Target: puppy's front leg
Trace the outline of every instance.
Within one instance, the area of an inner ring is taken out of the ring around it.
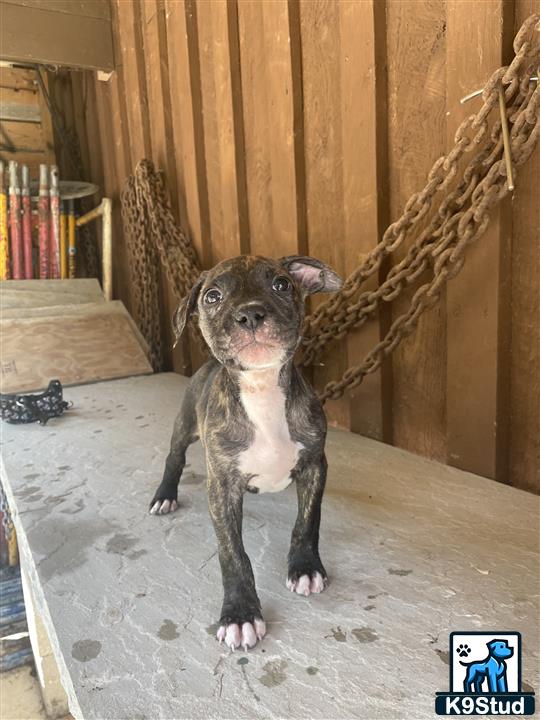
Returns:
[[[288,572],[287,587],[293,592],[307,596],[313,593],[319,593],[323,591],[327,580],[327,575],[319,556],[319,532],[321,512],[321,504],[326,480],[327,462],[324,453],[318,461],[308,462],[297,472],[295,477],[297,489],[298,505],[298,516],[292,533],[291,544],[288,559]]]
[[[239,485],[226,478],[220,478],[210,473],[208,481],[208,495],[210,512],[218,541],[218,551],[222,574],[224,597],[217,637],[220,642],[224,641],[232,650],[241,646],[246,650],[264,636],[266,631],[256,590],[252,567],[243,545],[242,536],[242,521],[243,491]]]

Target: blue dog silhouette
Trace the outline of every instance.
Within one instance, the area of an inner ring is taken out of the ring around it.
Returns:
[[[486,644],[489,651],[488,657],[481,661],[466,662],[460,661],[460,664],[467,667],[466,675],[464,681],[464,692],[469,693],[482,693],[482,684],[486,678],[488,682],[488,693],[508,692],[506,675],[507,671],[506,663],[503,661],[513,656],[513,648],[509,647],[506,640],[495,639]]]

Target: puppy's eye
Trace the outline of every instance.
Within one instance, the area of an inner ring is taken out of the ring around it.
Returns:
[[[222,299],[222,295],[221,291],[216,288],[211,288],[204,294],[204,302],[208,304],[213,304],[218,302]]]
[[[291,286],[290,282],[287,277],[282,276],[278,276],[273,280],[272,287],[274,291],[279,292],[284,292],[288,291]]]

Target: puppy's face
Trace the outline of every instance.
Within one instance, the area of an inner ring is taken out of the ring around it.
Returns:
[[[341,288],[341,280],[328,266],[311,258],[291,257],[278,261],[260,257],[240,256],[222,262],[209,271],[202,274],[188,297],[183,300],[174,316],[177,335],[181,332],[190,313],[197,312],[202,333],[212,353],[221,364],[242,369],[259,369],[280,366],[293,356],[299,341],[304,315],[304,302],[306,295],[315,292],[329,292]]]

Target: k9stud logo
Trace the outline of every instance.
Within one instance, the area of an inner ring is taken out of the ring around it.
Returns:
[[[534,693],[521,693],[521,635],[517,632],[501,631],[503,632],[454,632],[450,634],[450,693],[438,692],[435,705],[436,714],[443,715],[532,715],[534,711]]]

